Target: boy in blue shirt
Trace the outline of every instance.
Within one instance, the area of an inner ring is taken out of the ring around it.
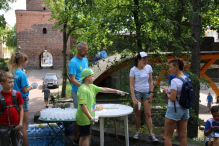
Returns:
[[[211,93],[209,93],[209,95],[207,97],[208,104],[207,105],[209,109],[208,113],[209,111],[210,113],[212,102],[213,104],[213,96],[212,98]]]
[[[219,144],[219,106],[213,106],[211,109],[211,113],[213,117],[213,118],[208,119],[206,122],[204,131],[204,135],[207,136],[205,140],[205,146],[218,146]]]

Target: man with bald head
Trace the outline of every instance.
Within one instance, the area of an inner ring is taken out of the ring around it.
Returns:
[[[80,82],[78,81],[81,77],[81,73],[83,69],[88,68],[88,59],[86,58],[88,51],[88,47],[87,43],[83,42],[78,42],[77,45],[77,55],[73,57],[69,63],[68,68],[69,68],[69,72],[71,83],[72,89],[71,94],[73,99],[74,107],[77,108],[78,108],[77,93],[78,89],[81,84],[81,80]],[[79,141],[79,131],[78,126],[75,121],[74,123],[73,121],[74,133],[74,142],[72,142],[76,145],[78,145]]]

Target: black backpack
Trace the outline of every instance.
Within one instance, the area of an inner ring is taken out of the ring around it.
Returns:
[[[18,107],[16,95],[17,91],[15,90],[13,90],[12,93],[12,97],[13,105],[6,106],[6,102],[5,99],[1,93],[0,94],[0,99],[1,105],[0,116],[0,118],[3,113],[4,113],[5,109],[12,108],[10,107],[15,107],[15,108],[18,112],[19,115],[20,113],[19,112],[19,108]],[[10,125],[9,113],[6,114],[8,114],[9,124]]]
[[[181,89],[180,99],[179,99],[176,97],[177,100],[179,100],[179,104],[183,107],[187,109],[191,108],[194,104],[194,99],[193,86],[190,79],[188,77],[187,79],[189,80],[185,80],[181,77],[175,77],[183,81],[182,90]],[[175,112],[176,112],[175,100],[174,102]]]

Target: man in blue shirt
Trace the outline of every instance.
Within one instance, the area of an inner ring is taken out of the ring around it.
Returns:
[[[218,146],[219,144],[219,106],[213,106],[211,109],[211,113],[213,118],[208,119],[206,122],[204,131],[204,135],[207,136],[205,140],[205,146]]]
[[[77,94],[78,89],[82,82],[81,80],[80,82],[78,81],[81,77],[81,73],[83,69],[88,68],[88,59],[86,57],[88,53],[88,47],[87,43],[83,42],[78,42],[77,45],[77,55],[73,57],[70,61],[68,66],[72,89],[71,93],[73,100],[75,109],[76,108],[78,107]],[[75,138],[73,143],[76,145],[78,145],[79,141],[79,131],[78,126],[76,122],[73,122],[74,132],[74,138]]]
[[[213,104],[213,96],[212,98],[211,93],[209,93],[209,95],[207,97],[208,104],[207,105],[209,109],[208,113],[209,111],[210,113],[212,102]]]

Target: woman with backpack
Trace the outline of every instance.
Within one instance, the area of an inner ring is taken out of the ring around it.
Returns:
[[[180,146],[187,146],[187,124],[189,116],[189,109],[182,107],[179,103],[180,98],[184,97],[180,97],[183,84],[183,81],[177,77],[180,77],[185,80],[189,80],[188,77],[184,75],[183,71],[185,64],[185,63],[182,58],[178,58],[176,57],[169,60],[168,59],[169,69],[171,72],[171,74],[176,75],[176,78],[172,79],[171,82],[170,87],[167,89],[163,88],[163,93],[165,93],[168,98],[168,108],[165,117],[165,124],[164,128],[165,138],[165,146],[169,146],[172,145],[172,138],[175,127],[177,126],[179,136],[180,140]]]
[[[19,52],[17,52],[12,54],[11,58],[8,63],[9,72],[13,72],[12,73],[14,77],[14,84],[13,89],[19,91],[21,94],[24,102],[23,105],[24,116],[23,117],[23,128],[21,131],[23,134],[23,146],[28,146],[28,143],[27,130],[29,111],[29,91],[33,89],[36,89],[38,85],[34,81],[30,86],[27,78],[26,74],[22,69],[27,66],[28,61],[28,57],[26,54]]]

